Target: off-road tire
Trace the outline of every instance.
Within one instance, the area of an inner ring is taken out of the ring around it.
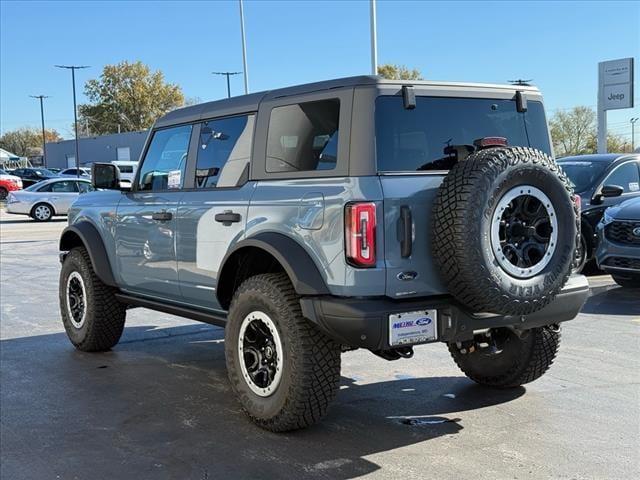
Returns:
[[[469,156],[451,169],[439,189],[434,203],[432,219],[432,244],[433,254],[447,289],[457,300],[474,312],[492,312],[505,315],[525,315],[541,309],[555,298],[567,281],[572,269],[579,238],[579,214],[572,188],[566,176],[551,157],[535,149],[519,147],[503,147],[482,150]],[[557,244],[549,261],[540,272],[529,278],[519,278],[512,275],[500,266],[492,249],[490,224],[494,211],[505,193],[521,185],[530,185],[544,192],[552,202],[558,219]]]
[[[533,329],[523,332],[520,338],[513,332],[508,330],[508,343],[502,346],[504,352],[493,355],[487,355],[483,349],[477,349],[471,353],[462,354],[455,343],[449,344],[449,350],[455,362],[465,375],[477,383],[486,386],[498,388],[514,388],[533,381],[540,377],[549,369],[555,358],[559,348],[561,334],[559,326],[550,325]]]
[[[31,218],[37,222],[43,222],[50,221],[54,214],[54,210],[53,208],[50,204],[43,202],[36,204],[32,209],[30,213]],[[39,207],[46,207],[49,211],[49,215],[44,218],[39,218],[36,214],[36,209]]]
[[[78,349],[85,352],[92,352],[107,351],[118,343],[124,328],[126,313],[126,307],[115,298],[116,289],[104,284],[95,273],[88,253],[84,247],[75,247],[65,257],[60,274],[59,291],[60,310],[67,335],[72,344]],[[72,322],[67,304],[67,283],[72,272],[78,272],[82,278],[86,294],[86,300],[85,304],[86,314],[82,327],[78,328]]]
[[[285,273],[274,273],[258,275],[245,280],[234,294],[229,311],[225,335],[225,350],[229,381],[243,408],[254,423],[267,430],[275,432],[290,431],[307,427],[319,421],[325,415],[339,388],[341,354],[340,345],[325,335],[313,324],[302,316],[299,299]],[[241,324],[246,316],[255,311],[265,312],[276,325],[283,347],[283,372],[279,383],[270,396],[262,397],[252,391],[242,375],[238,342]]]
[[[615,282],[619,285],[624,288],[640,288],[640,274],[624,276],[614,274],[612,277]]]

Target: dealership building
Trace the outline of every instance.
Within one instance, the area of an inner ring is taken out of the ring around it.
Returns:
[[[138,161],[144,146],[148,131],[137,131],[93,137],[81,137],[78,142],[80,166],[87,166],[96,162],[111,162],[117,160]],[[64,168],[75,167],[75,140],[66,140],[57,142],[46,143],[46,159],[47,167],[56,168]]]

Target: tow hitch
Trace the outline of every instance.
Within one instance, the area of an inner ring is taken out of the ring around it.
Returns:
[[[386,360],[390,361],[397,360],[401,358],[409,359],[413,357],[414,351],[412,346],[408,346],[406,347],[401,347],[389,350],[384,350],[374,351],[373,353],[378,356]]]

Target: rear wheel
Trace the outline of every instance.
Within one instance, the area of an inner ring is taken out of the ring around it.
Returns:
[[[53,213],[53,208],[49,204],[43,203],[39,203],[33,207],[31,213],[31,217],[35,220],[41,222],[48,221],[52,219]]]
[[[90,258],[85,248],[77,246],[68,253],[62,266],[59,285],[59,303],[64,326],[68,337],[74,346],[82,351],[91,352],[108,350],[118,343],[124,328],[126,312],[126,307],[115,298],[116,289],[104,284],[94,272]]]
[[[449,350],[458,367],[472,380],[482,385],[499,388],[513,388],[536,380],[546,372],[554,361],[560,342],[560,327],[556,325],[552,325],[519,332],[505,328],[495,329],[490,332],[490,337],[476,338],[473,342],[449,344]]]
[[[256,424],[268,430],[278,432],[303,428],[315,423],[323,417],[337,392],[340,378],[340,346],[321,332],[310,322],[302,316],[299,300],[286,274],[259,274],[246,280],[236,292],[231,303],[225,335],[225,350],[229,380],[243,408]]]
[[[640,274],[632,275],[634,274],[625,275],[621,275],[617,274],[612,276],[613,280],[622,287],[627,288],[640,288]]]

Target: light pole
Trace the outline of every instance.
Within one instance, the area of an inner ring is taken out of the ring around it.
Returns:
[[[247,58],[246,49],[245,28],[244,23],[243,0],[239,0],[240,20],[241,28],[242,46],[243,64],[244,82],[244,86],[245,94],[249,93],[248,75]]]
[[[45,125],[44,116],[43,101],[45,98],[49,98],[49,96],[41,95],[30,95],[31,98],[39,99],[40,104],[41,116],[42,135],[43,149],[43,163],[45,168],[47,168],[46,153],[46,144]]]
[[[377,69],[378,65],[377,52],[377,33],[376,10],[376,0],[370,0],[370,24],[371,46],[371,63],[372,75],[378,75]]]
[[[74,109],[74,118],[75,140],[75,152],[76,174],[79,178],[80,174],[79,166],[80,167],[79,151],[78,132],[77,112],[76,101],[75,74],[75,70],[89,68],[89,66],[75,66],[59,65],[55,65],[55,67],[60,68],[67,69],[71,70],[72,74],[73,101]]]
[[[222,75],[226,76],[227,88],[228,98],[232,97],[231,96],[230,91],[230,76],[234,75],[238,75],[244,72],[212,72],[212,74],[217,75]]]
[[[631,150],[634,151],[635,149],[635,124],[639,119],[640,117],[635,117],[630,119],[631,126],[632,130],[632,145]]]

